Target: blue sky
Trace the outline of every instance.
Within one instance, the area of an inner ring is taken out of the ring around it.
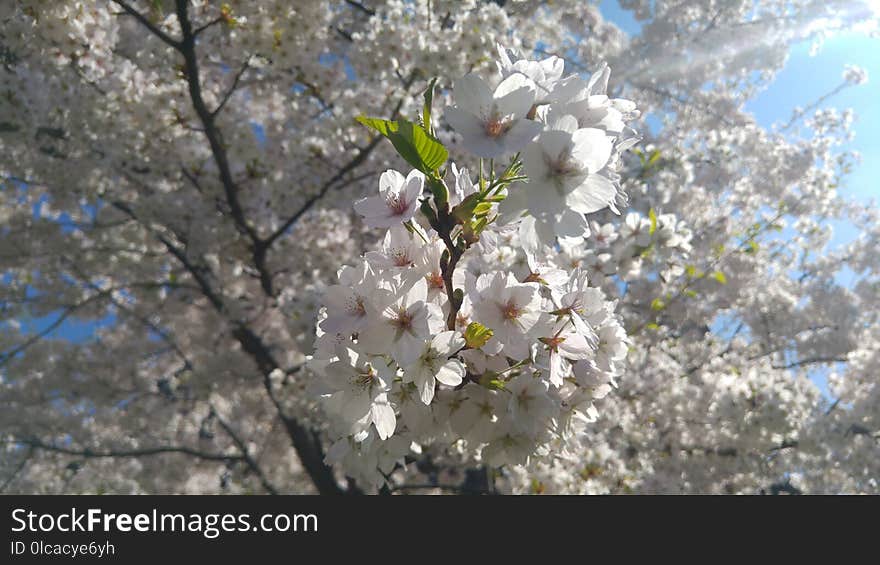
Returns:
[[[819,53],[810,57],[810,44],[804,43],[794,47],[784,69],[778,73],[773,83],[745,107],[752,112],[760,124],[769,128],[775,123],[788,121],[795,107],[808,105],[832,90],[842,82],[842,73],[846,64],[854,64],[868,71],[869,83],[849,88],[824,103],[821,107],[852,108],[856,113],[855,139],[844,147],[860,152],[863,158],[841,188],[843,193],[867,202],[871,198],[880,199],[880,127],[880,38],[854,34],[841,34],[827,39]],[[605,0],[599,5],[603,16],[629,34],[637,34],[641,26],[628,11],[621,9],[616,0]]]

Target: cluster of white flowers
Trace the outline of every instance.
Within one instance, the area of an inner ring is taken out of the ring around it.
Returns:
[[[609,73],[603,66],[586,83],[577,76],[562,78],[564,62],[555,56],[538,62],[521,59],[500,47],[501,83],[494,89],[473,73],[454,83],[455,105],[444,114],[461,138],[461,144],[477,157],[491,159],[488,174],[482,170],[476,183],[466,168],[450,164],[447,173],[386,171],[379,179],[379,194],[356,202],[354,208],[368,226],[388,229],[379,249],[366,253],[359,265],[342,267],[338,284],[327,288],[311,368],[324,376],[315,389],[325,398],[335,442],[327,457],[364,485],[376,488],[409,453],[426,445],[448,445],[491,466],[526,464],[533,456],[576,437],[598,414],[593,402],[609,393],[627,353],[627,336],[601,289],[590,286],[586,271],[566,267],[561,245],[583,244],[591,229],[585,215],[615,205],[619,190],[615,171],[619,153],[637,140],[624,124],[636,114],[633,103],[604,96]],[[494,159],[513,156],[503,172],[495,170]]]

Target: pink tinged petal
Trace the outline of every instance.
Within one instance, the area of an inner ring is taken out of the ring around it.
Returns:
[[[344,400],[342,407],[342,414],[347,421],[354,422],[362,419],[370,413],[371,401],[369,397],[364,394],[353,394],[345,393]]]
[[[554,231],[557,236],[562,237],[568,237],[572,238],[589,236],[590,232],[588,223],[584,215],[567,208],[561,215],[558,220],[554,225]]]
[[[566,201],[556,190],[554,185],[546,182],[535,181],[534,185],[527,187],[528,207],[530,213],[537,218],[545,221],[563,212],[566,208]]]
[[[465,138],[476,137],[480,135],[485,136],[485,133],[482,121],[477,115],[456,107],[447,107],[444,114],[447,121],[457,133]]]
[[[324,297],[324,301],[329,310],[338,311],[345,311],[348,304],[356,298],[353,291],[349,288],[338,285],[332,285],[325,290]]]
[[[445,385],[453,387],[458,386],[463,380],[465,373],[465,367],[459,360],[454,359],[449,361],[440,367],[436,375],[436,380]]]
[[[520,244],[526,252],[528,254],[536,253],[541,249],[541,244],[538,239],[538,235],[535,224],[536,220],[531,216],[526,216],[520,224],[519,234]]]
[[[544,73],[545,77],[549,80],[558,80],[564,71],[564,60],[555,55],[543,60],[539,63]]]
[[[559,81],[554,90],[554,99],[563,102],[575,99],[586,89],[587,83],[582,80],[578,75],[572,75]]]
[[[400,216],[395,216],[382,199],[377,197],[372,197],[355,203],[355,211],[363,217],[364,222],[368,227],[379,228],[385,228],[390,227],[401,222]]]
[[[570,134],[574,134],[579,129],[577,117],[569,114],[561,117],[553,124],[553,130],[565,132]]]
[[[481,77],[472,72],[456,81],[454,85],[454,97],[456,105],[463,110],[475,115],[479,115],[491,107],[493,102],[493,96],[491,91],[488,86]]]
[[[550,369],[549,380],[551,384],[557,387],[561,387],[564,383],[565,369],[564,361],[558,353],[551,352],[550,357]]]
[[[445,113],[446,119],[457,133],[461,136],[461,144],[468,151],[477,156],[486,158],[500,156],[505,152],[501,142],[504,136],[498,139],[494,139],[487,136],[481,119],[474,115],[450,106]]]
[[[445,327],[445,319],[442,308],[438,305],[434,303],[429,303],[426,305],[427,311],[427,325],[429,333],[434,334],[442,331]]]
[[[532,80],[522,74],[517,73],[511,75],[502,81],[495,90],[494,96],[496,106],[502,116],[512,115],[518,118],[526,116],[535,102],[536,88]]]
[[[402,197],[407,207],[405,215],[407,220],[411,219],[418,205],[418,199],[422,193],[425,181],[424,176],[421,172],[414,170],[408,176],[402,193]]]
[[[602,209],[608,206],[614,199],[617,193],[617,190],[613,183],[603,176],[599,175],[589,175],[584,183],[566,196],[566,201],[571,209],[584,214],[588,214]]]
[[[541,141],[545,135],[542,135],[535,141],[529,143],[523,153],[523,158],[524,170],[529,179],[529,183],[535,183],[545,178],[549,172],[547,165],[547,160],[545,157],[545,148]]]
[[[591,354],[592,350],[588,341],[583,335],[573,333],[565,334],[565,340],[559,344],[558,349],[561,354],[570,359],[578,359],[585,358]]]
[[[435,380],[434,376],[428,373],[422,375],[422,378],[417,379],[416,383],[420,394],[420,399],[424,404],[429,405],[434,397]]]
[[[396,420],[393,408],[386,401],[374,403],[371,408],[371,418],[381,439],[384,440],[391,436],[394,432],[396,427]]]
[[[448,356],[460,350],[466,343],[463,337],[456,331],[445,331],[437,335],[432,339],[431,348],[443,357]]]
[[[406,180],[400,172],[392,169],[388,169],[380,176],[379,183],[379,189],[380,193],[391,191],[391,192],[398,193]]]
[[[402,303],[409,311],[413,306],[417,305],[421,308],[422,303],[426,302],[428,295],[427,282],[424,278],[420,278],[407,292]]]
[[[394,331],[390,324],[384,319],[372,322],[362,331],[358,335],[358,346],[366,352],[380,355],[388,353],[388,348],[394,337]]]
[[[574,143],[574,148],[572,152],[572,156],[583,164],[587,169],[589,173],[595,173],[601,170],[607,163],[611,155],[612,149],[612,142],[603,131],[591,128],[585,128],[577,131],[571,136]]]
[[[535,229],[538,239],[545,245],[553,245],[555,242],[555,235],[554,228],[557,224],[554,218],[545,216],[537,220],[535,224]]]
[[[424,346],[424,340],[407,332],[403,332],[398,339],[391,344],[391,355],[401,367],[405,367],[410,366],[418,360]],[[385,346],[387,351],[389,343],[387,341]]]
[[[574,327],[577,333],[585,337],[585,340],[591,349],[595,349],[598,345],[598,339],[595,333],[586,321],[576,312],[572,312],[571,316]]]
[[[541,132],[543,125],[539,122],[526,119],[520,119],[502,136],[503,146],[498,156],[516,152],[521,150]]]
[[[476,137],[464,138],[461,145],[469,152],[478,157],[487,158],[499,158],[507,154],[513,152],[508,150],[504,142],[506,137],[492,138],[482,133]]]
[[[571,133],[559,130],[549,130],[544,132],[538,137],[537,141],[541,146],[544,154],[551,160],[557,160],[559,157],[569,153],[573,150],[573,138]]]

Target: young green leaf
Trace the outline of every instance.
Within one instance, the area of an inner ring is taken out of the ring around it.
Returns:
[[[355,119],[360,123],[378,132],[390,140],[400,156],[415,168],[428,175],[432,175],[448,160],[448,151],[437,139],[429,134],[422,126],[403,119],[396,121],[360,116]]]
[[[494,334],[493,330],[490,329],[477,322],[471,322],[468,326],[465,332],[465,340],[468,347],[473,349],[477,349],[485,345]]]
[[[430,135],[434,134],[432,123],[432,106],[434,91],[438,78],[434,77],[430,82],[424,94],[423,119],[423,124],[425,129]]]

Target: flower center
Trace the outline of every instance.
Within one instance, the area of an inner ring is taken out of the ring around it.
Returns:
[[[577,162],[572,158],[567,151],[553,159],[545,155],[545,162],[548,169],[548,177],[559,179],[575,175],[581,172],[581,168]]]
[[[346,304],[346,309],[349,314],[355,316],[363,316],[366,314],[363,297],[359,296],[354,297],[349,299]]]
[[[556,351],[561,343],[565,341],[565,337],[556,336],[552,337],[542,337],[538,339],[552,350]]]
[[[439,358],[438,352],[430,348],[421,356],[421,362],[423,366],[430,369],[435,372],[435,363]]]
[[[368,365],[362,369],[357,372],[352,383],[361,388],[367,388],[372,385],[375,373],[370,365]]]
[[[407,331],[412,328],[413,316],[405,310],[401,309],[398,312],[396,317],[391,320],[391,324],[396,327],[398,331]]]
[[[435,272],[435,273],[428,274],[426,278],[430,288],[439,289],[443,289],[445,284],[441,274]]]
[[[412,262],[409,257],[407,250],[403,249],[394,249],[391,253],[392,259],[396,267],[402,267],[410,265]]]
[[[509,300],[507,303],[501,306],[501,311],[503,319],[508,320],[516,320],[522,313],[521,309],[513,300]]]
[[[407,204],[406,200],[399,195],[394,194],[390,194],[386,196],[386,203],[390,210],[391,209],[394,215],[403,215],[407,208]]]
[[[499,137],[506,133],[512,127],[512,121],[504,117],[493,115],[485,120],[483,124],[484,130],[487,136],[494,139]]]

